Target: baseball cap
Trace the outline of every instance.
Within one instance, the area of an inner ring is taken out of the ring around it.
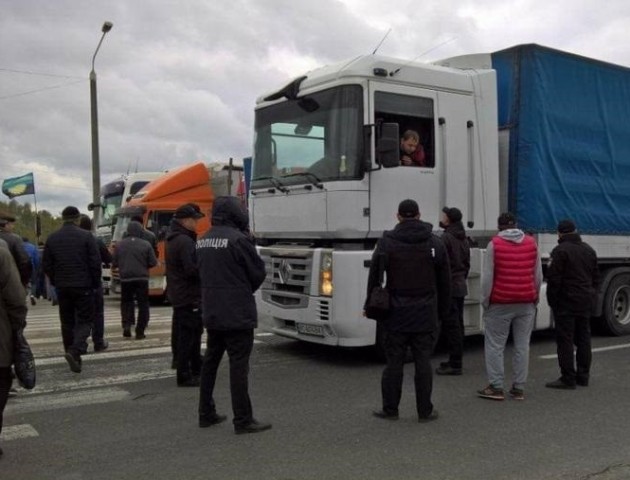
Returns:
[[[442,211],[444,212],[451,223],[455,223],[461,221],[463,216],[461,211],[457,208],[453,207],[452,208],[446,207],[444,207]]]
[[[205,216],[201,211],[198,205],[193,203],[189,203],[178,207],[174,214],[174,218],[180,219],[191,218],[197,219],[205,217]]]
[[[401,217],[406,218],[412,218],[419,215],[419,207],[416,201],[411,199],[407,199],[400,202],[398,209],[398,213]]]
[[[576,231],[576,227],[575,223],[571,220],[570,219],[566,219],[559,222],[557,228],[558,233],[564,234],[569,233],[575,232]]]

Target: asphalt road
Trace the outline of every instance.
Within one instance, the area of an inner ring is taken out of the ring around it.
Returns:
[[[230,421],[204,430],[197,427],[198,389],[177,388],[170,364],[169,341],[170,307],[152,308],[152,319],[145,341],[122,340],[116,300],[107,300],[106,324],[111,347],[107,352],[85,356],[83,374],[72,374],[63,359],[56,309],[44,300],[30,310],[27,334],[38,359],[38,385],[33,392],[20,391],[8,404],[0,443],[6,453],[0,460],[0,478],[33,479],[373,479],[630,479],[630,381],[630,338],[596,337],[591,386],[573,391],[546,390],[544,383],[558,376],[553,337],[549,332],[536,335],[532,342],[529,380],[525,401],[496,402],[477,398],[474,391],[484,386],[483,346],[481,337],[467,339],[463,377],[434,377],[434,402],[441,415],[438,421],[423,425],[416,422],[413,392],[413,366],[407,364],[400,421],[394,422],[372,418],[371,410],[380,407],[380,375],[382,368],[364,349],[332,349],[257,333],[251,364],[250,391],[257,419],[273,422],[273,430],[255,435],[234,435]],[[227,361],[223,361],[215,394],[219,411],[230,415]],[[438,352],[433,360],[435,365],[445,357]]]

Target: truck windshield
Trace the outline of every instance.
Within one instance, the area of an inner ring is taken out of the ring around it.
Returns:
[[[114,216],[117,209],[121,206],[123,198],[122,199],[125,186],[125,182],[122,180],[118,180],[105,185],[101,189],[100,201],[101,205],[101,215],[98,216],[98,223],[97,227],[110,226],[114,223]]]
[[[322,181],[341,180],[360,177],[361,173],[363,102],[362,88],[357,85],[348,85],[330,89],[293,100],[289,100],[256,111],[255,126],[256,133],[253,165],[252,188],[262,188],[274,185],[273,178],[277,179],[284,185],[311,183],[309,173]],[[294,175],[299,173],[305,173],[308,175]]]

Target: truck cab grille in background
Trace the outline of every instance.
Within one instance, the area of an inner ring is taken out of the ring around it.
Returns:
[[[312,254],[309,252],[303,255],[281,256],[275,256],[267,252],[261,251],[261,256],[265,263],[266,273],[266,278],[262,287],[263,289],[301,294],[309,294],[311,284],[312,262]]]

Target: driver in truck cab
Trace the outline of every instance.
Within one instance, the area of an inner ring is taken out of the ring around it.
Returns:
[[[401,165],[406,166],[426,166],[426,157],[423,146],[420,142],[419,134],[413,130],[406,130],[403,135],[400,141],[400,157]]]

